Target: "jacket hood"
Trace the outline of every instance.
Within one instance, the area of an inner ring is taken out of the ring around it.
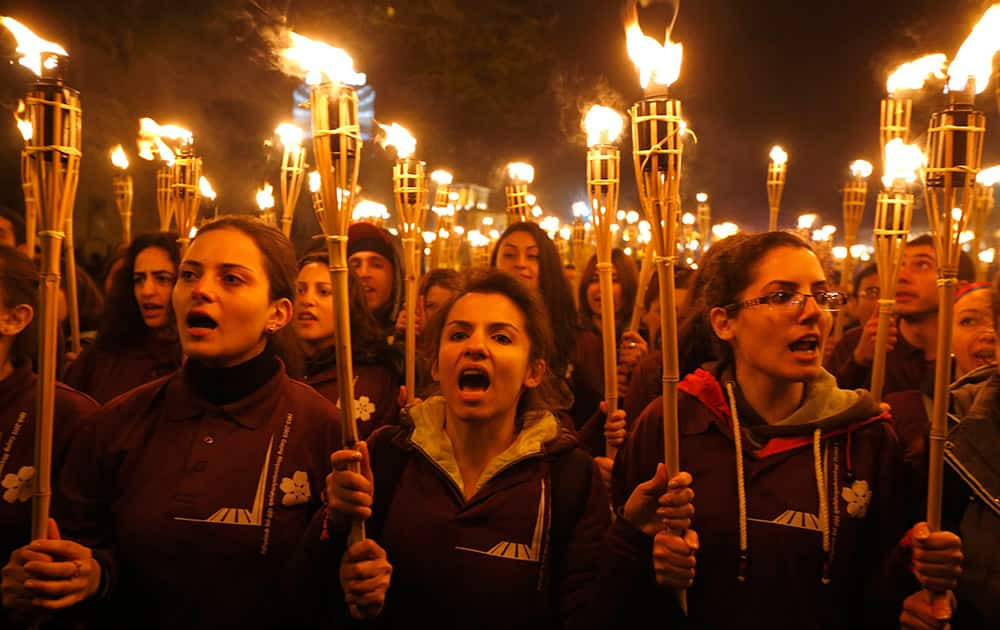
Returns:
[[[971,409],[974,401],[979,392],[984,386],[999,371],[996,365],[986,365],[969,372],[955,381],[951,386],[951,411],[959,418],[965,417]]]
[[[445,431],[446,403],[442,396],[434,396],[409,408],[408,414],[413,426],[410,442],[449,476],[463,493],[469,496],[479,491],[492,479],[509,466],[524,459],[543,456],[568,450],[576,446],[576,439],[569,431],[560,426],[554,415],[547,411],[528,412],[522,416],[523,424],[509,447],[493,459],[483,472],[472,493],[466,493],[451,441]]]
[[[711,411],[721,425],[731,430],[732,426],[730,406],[724,391],[724,383],[732,382],[738,412],[743,421],[743,428],[755,449],[772,450],[763,446],[775,438],[807,438],[818,428],[825,435],[853,429],[860,425],[888,416],[866,390],[846,390],[838,388],[835,377],[821,368],[815,378],[805,384],[805,391],[802,403],[794,412],[777,422],[771,423],[764,421],[743,396],[731,369],[721,364],[710,364],[686,377],[679,386],[681,390],[695,397]]]

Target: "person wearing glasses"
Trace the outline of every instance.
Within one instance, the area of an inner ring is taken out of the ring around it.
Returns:
[[[663,468],[663,408],[657,401],[646,408],[618,454],[612,480],[613,504],[619,516],[608,535],[601,583],[620,627],[672,613],[683,628],[756,627],[833,628],[892,626],[902,601],[883,601],[869,583],[907,528],[899,516],[901,452],[887,413],[864,391],[843,390],[821,365],[822,342],[832,327],[832,311],[844,306],[845,295],[831,289],[817,255],[793,233],[770,232],[751,236],[720,253],[715,270],[703,290],[702,315],[709,324],[717,361],[687,375],[681,383],[678,404],[680,474],[668,481]],[[687,589],[687,618],[667,589]],[[677,529],[665,529],[664,518]]]
[[[935,245],[932,236],[924,234],[909,241],[904,248],[902,264],[898,279],[893,318],[887,343],[885,378],[883,394],[902,391],[932,389],[938,325],[938,294],[937,285],[938,269]],[[868,300],[876,302],[872,315],[858,328],[845,332],[825,364],[826,369],[836,376],[838,384],[845,388],[869,388],[871,379],[871,368],[874,358],[877,327],[877,300]],[[974,281],[974,265],[968,255],[963,253],[960,259],[958,276],[961,283]]]

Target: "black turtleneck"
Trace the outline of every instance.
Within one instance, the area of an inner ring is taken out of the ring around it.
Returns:
[[[199,361],[190,358],[184,365],[184,376],[186,384],[194,391],[197,396],[215,405],[229,404],[245,398],[265,385],[279,370],[280,362],[268,344],[260,354],[249,360],[236,366],[216,368],[207,366]]]

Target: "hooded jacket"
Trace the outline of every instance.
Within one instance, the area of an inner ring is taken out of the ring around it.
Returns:
[[[878,607],[879,592],[868,585],[905,527],[898,519],[900,460],[898,443],[887,416],[865,392],[837,389],[834,378],[823,370],[807,384],[800,408],[778,423],[766,424],[745,401],[729,371],[716,364],[690,374],[681,382],[679,399],[680,469],[692,474],[696,509],[692,524],[700,539],[695,580],[688,594],[689,616],[680,616],[673,598],[656,585],[652,570],[652,539],[619,517],[609,534],[601,582],[616,619],[663,618],[672,608],[679,628],[838,628],[893,625],[895,611]],[[637,484],[652,478],[662,457],[662,407],[658,400],[646,408],[618,455],[613,474],[613,503],[619,510]],[[741,435],[742,453],[736,451],[734,425]]]
[[[388,427],[375,433],[369,441],[377,497],[369,523],[371,536],[385,549],[393,571],[384,609],[373,625],[380,627],[491,628],[588,628],[593,621],[598,582],[597,555],[610,519],[607,497],[592,459],[578,448],[575,438],[548,412],[527,414],[513,444],[487,466],[468,501],[451,442],[444,431],[445,400],[434,396],[410,409],[409,420],[399,427]],[[333,605],[344,601],[335,570],[344,547],[343,535],[333,534],[319,554],[310,553],[313,569],[332,582],[327,600]],[[553,505],[569,496],[574,505]],[[386,474],[386,467],[401,468],[394,474]],[[555,472],[568,478],[557,481]]]

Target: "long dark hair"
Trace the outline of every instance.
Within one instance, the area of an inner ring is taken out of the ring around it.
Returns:
[[[538,387],[524,389],[517,403],[517,426],[519,430],[525,413],[533,411],[550,411],[559,394],[553,389],[555,379],[551,378],[550,362],[554,356],[556,347],[548,312],[538,294],[511,274],[491,268],[472,269],[466,275],[463,288],[450,299],[428,322],[425,337],[428,346],[427,353],[436,365],[438,358],[444,326],[455,303],[464,296],[471,294],[499,295],[510,299],[522,314],[530,344],[529,361],[545,360],[546,371]]]
[[[787,232],[773,231],[750,236],[718,253],[716,262],[704,285],[702,309],[703,316],[707,322],[712,308],[725,307],[738,301],[742,292],[753,282],[760,261],[768,252],[782,247],[799,248],[813,251],[810,245],[794,234]],[[734,357],[731,346],[717,337],[709,324],[713,346],[717,357],[727,363],[732,364]]]
[[[612,263],[621,288],[621,302],[615,310],[615,323],[616,337],[620,336],[626,324],[630,320],[638,288],[638,274],[634,261],[620,249],[616,248],[612,250]],[[591,309],[587,300],[588,287],[596,274],[597,259],[595,254],[589,259],[579,280],[578,297],[580,322],[582,326],[598,329],[595,322],[595,314]]]
[[[556,375],[562,375],[568,366],[576,341],[576,334],[578,330],[576,312],[571,289],[562,269],[562,264],[557,248],[546,232],[533,222],[512,222],[500,237],[490,256],[490,267],[496,267],[498,253],[506,237],[516,232],[525,232],[532,236],[539,250],[539,264],[538,289],[547,311],[555,337],[555,355],[550,368]]]
[[[244,215],[225,215],[200,227],[191,244],[205,233],[227,229],[237,230],[253,240],[261,254],[269,286],[269,298],[272,302],[283,298],[288,300],[294,305],[297,272],[294,248],[288,238],[279,230],[257,219]],[[288,372],[292,374],[299,373],[303,362],[294,332],[289,324],[268,337],[267,342],[272,351],[284,360]]]
[[[135,296],[133,276],[137,257],[146,249],[157,248],[165,252],[174,266],[174,275],[181,260],[175,234],[163,232],[139,234],[130,244],[125,254],[125,262],[115,273],[112,279],[111,289],[107,297],[104,312],[99,325],[96,345],[102,349],[117,350],[142,343],[148,336],[149,330],[145,323]],[[167,308],[173,323],[172,305],[168,303]]]
[[[4,245],[0,245],[0,297],[5,308],[10,309],[22,304],[35,308],[35,319],[38,315],[37,310],[39,276],[35,265],[31,259],[17,249]],[[31,324],[17,336],[13,342],[10,359],[17,364],[32,356],[36,350],[35,341],[36,340],[34,318]]]

